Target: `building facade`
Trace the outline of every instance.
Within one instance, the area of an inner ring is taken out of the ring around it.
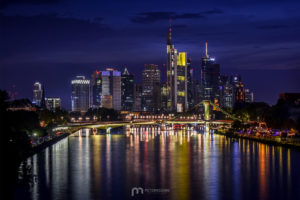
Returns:
[[[215,62],[215,58],[213,58],[208,55],[207,46],[207,41],[206,43],[206,52],[204,57],[202,57],[201,76],[201,81],[203,92],[203,100],[209,100],[212,102],[220,102],[220,65]]]
[[[179,54],[172,43],[172,30],[171,25],[167,34],[167,77],[168,99],[168,110],[170,111],[179,112],[183,112],[187,110],[188,108],[187,85],[187,53],[185,52],[179,52]]]
[[[32,103],[37,106],[40,107],[42,107],[44,102],[44,89],[41,83],[39,82],[35,82],[33,86],[33,99]]]
[[[101,107],[110,108],[110,105],[112,105],[113,109],[117,110],[121,110],[121,72],[112,68],[106,68],[106,70],[104,71],[102,71],[102,98],[104,98],[105,96],[105,100],[101,100]],[[111,99],[111,103],[108,101]],[[111,96],[111,98],[110,98],[109,96]]]
[[[122,100],[121,105],[122,103],[122,110],[131,111],[133,110],[134,100],[134,75],[130,74],[127,69],[126,67],[121,77],[121,96]]]
[[[101,104],[102,90],[102,82],[101,71],[96,70],[96,71],[93,72],[91,78],[92,76],[91,83],[91,104],[93,108],[99,108]]]
[[[46,107],[48,110],[55,111],[57,109],[61,109],[61,99],[59,98],[45,98]]]
[[[145,68],[142,73],[142,110],[145,111],[155,111],[159,109],[160,109],[160,100],[161,102],[160,95],[161,94],[160,87],[160,81],[161,75],[157,65],[151,64],[147,64],[149,65],[145,65]]]
[[[141,111],[142,109],[142,99],[143,89],[142,84],[134,84],[134,104],[133,111]]]
[[[85,112],[89,109],[90,105],[90,80],[86,79],[85,76],[76,76],[76,78],[71,81],[72,91],[71,101],[72,111],[76,111]]]
[[[244,84],[243,86],[242,82],[240,82],[236,85],[235,94],[235,106],[240,106],[244,104],[245,102],[245,93]]]
[[[253,103],[254,101],[254,96],[253,91],[252,93],[249,89],[245,89],[245,102],[248,103]]]
[[[233,85],[228,82],[230,81],[226,81],[224,85],[223,86],[223,97],[222,95],[223,102],[222,106],[227,108],[231,108],[232,110],[234,103],[234,90]]]
[[[187,95],[188,109],[193,109],[194,106],[200,102],[198,97],[198,93],[197,89],[198,83],[196,79],[194,79],[194,70],[191,66],[191,59],[188,59],[187,66]]]
[[[161,85],[161,110],[164,111],[169,111],[167,110],[168,102],[168,88],[166,83],[162,84]]]

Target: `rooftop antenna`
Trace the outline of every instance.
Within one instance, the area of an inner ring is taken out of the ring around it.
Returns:
[[[172,23],[171,25],[172,21],[172,18],[170,18],[169,21],[170,25],[169,23],[169,30],[167,34],[167,45],[172,45],[172,40],[171,42],[172,39],[172,35],[171,37],[172,31]]]
[[[208,56],[208,47],[207,49],[208,44],[206,40],[205,45],[205,54],[207,58]]]

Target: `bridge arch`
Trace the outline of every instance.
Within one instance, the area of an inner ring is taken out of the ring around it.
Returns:
[[[229,117],[234,120],[242,121],[242,120],[234,116],[221,108],[215,104],[213,103],[209,100],[204,100],[202,101],[193,107],[198,107],[202,104],[204,107],[204,119],[205,121],[209,121],[210,119],[210,111],[209,106],[215,107],[216,108],[221,111],[221,112]]]

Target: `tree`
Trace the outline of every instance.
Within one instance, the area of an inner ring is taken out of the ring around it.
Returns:
[[[13,112],[7,110],[9,102],[8,103],[9,98],[6,91],[0,90],[0,108],[1,124],[0,128],[1,146],[0,144],[1,152],[1,170],[0,168],[1,175],[0,179],[6,185],[2,185],[1,189],[8,194],[4,195],[9,199],[12,198],[13,190],[14,185],[17,180],[18,174],[18,168],[21,162],[30,151],[31,147],[29,138],[27,134],[23,129],[29,128],[33,125],[34,127],[34,122],[26,123],[26,121],[33,119],[31,118],[29,119],[27,114],[32,115],[32,111],[25,114],[24,112]]]
[[[270,111],[271,107],[267,104],[263,102],[255,102],[253,103],[248,103],[243,105],[242,107],[236,108],[233,111],[237,117],[239,117],[245,121],[249,120],[253,121],[257,121],[258,119],[261,121],[265,121]]]
[[[240,130],[242,127],[243,129],[242,122],[238,120],[235,120],[232,125],[232,129],[236,131]]]
[[[46,109],[42,109],[37,111],[39,120],[44,124],[42,125],[46,127],[50,124],[53,124],[54,120],[55,117],[53,112],[49,110]]]
[[[119,120],[120,114],[119,116],[119,112],[113,109],[103,108],[99,108],[95,109],[89,109],[85,115],[85,117],[89,117],[92,120],[95,115],[98,119],[99,121],[101,118],[101,121],[115,121]]]
[[[0,90],[0,112],[2,112],[6,111],[7,107],[8,109],[8,104],[9,96],[7,92],[3,90]]]

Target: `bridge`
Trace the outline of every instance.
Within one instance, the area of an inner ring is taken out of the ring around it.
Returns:
[[[202,101],[193,107],[193,108],[197,108],[198,107],[202,104],[204,107],[204,120],[209,121],[210,119],[210,111],[209,107],[210,105],[215,108],[217,108],[215,109],[221,112],[227,116],[234,120],[242,121],[241,119],[237,118],[231,114],[221,108],[217,105],[213,103],[209,100],[204,100]]]
[[[194,108],[200,107],[201,103],[204,107],[204,119],[179,119],[173,116],[172,118],[166,119],[140,119],[124,121],[116,121],[102,122],[80,123],[71,123],[67,126],[56,127],[53,131],[65,130],[69,130],[70,132],[74,132],[80,129],[101,129],[106,130],[107,134],[112,128],[122,127],[125,126],[148,125],[164,125],[185,124],[191,124],[196,125],[203,124],[201,125],[208,124],[214,126],[227,125],[231,125],[234,120],[241,120],[232,115],[210,101],[209,100],[205,100],[194,106]],[[210,110],[209,106],[213,107],[227,116],[233,120],[212,120],[211,121],[210,114]]]

